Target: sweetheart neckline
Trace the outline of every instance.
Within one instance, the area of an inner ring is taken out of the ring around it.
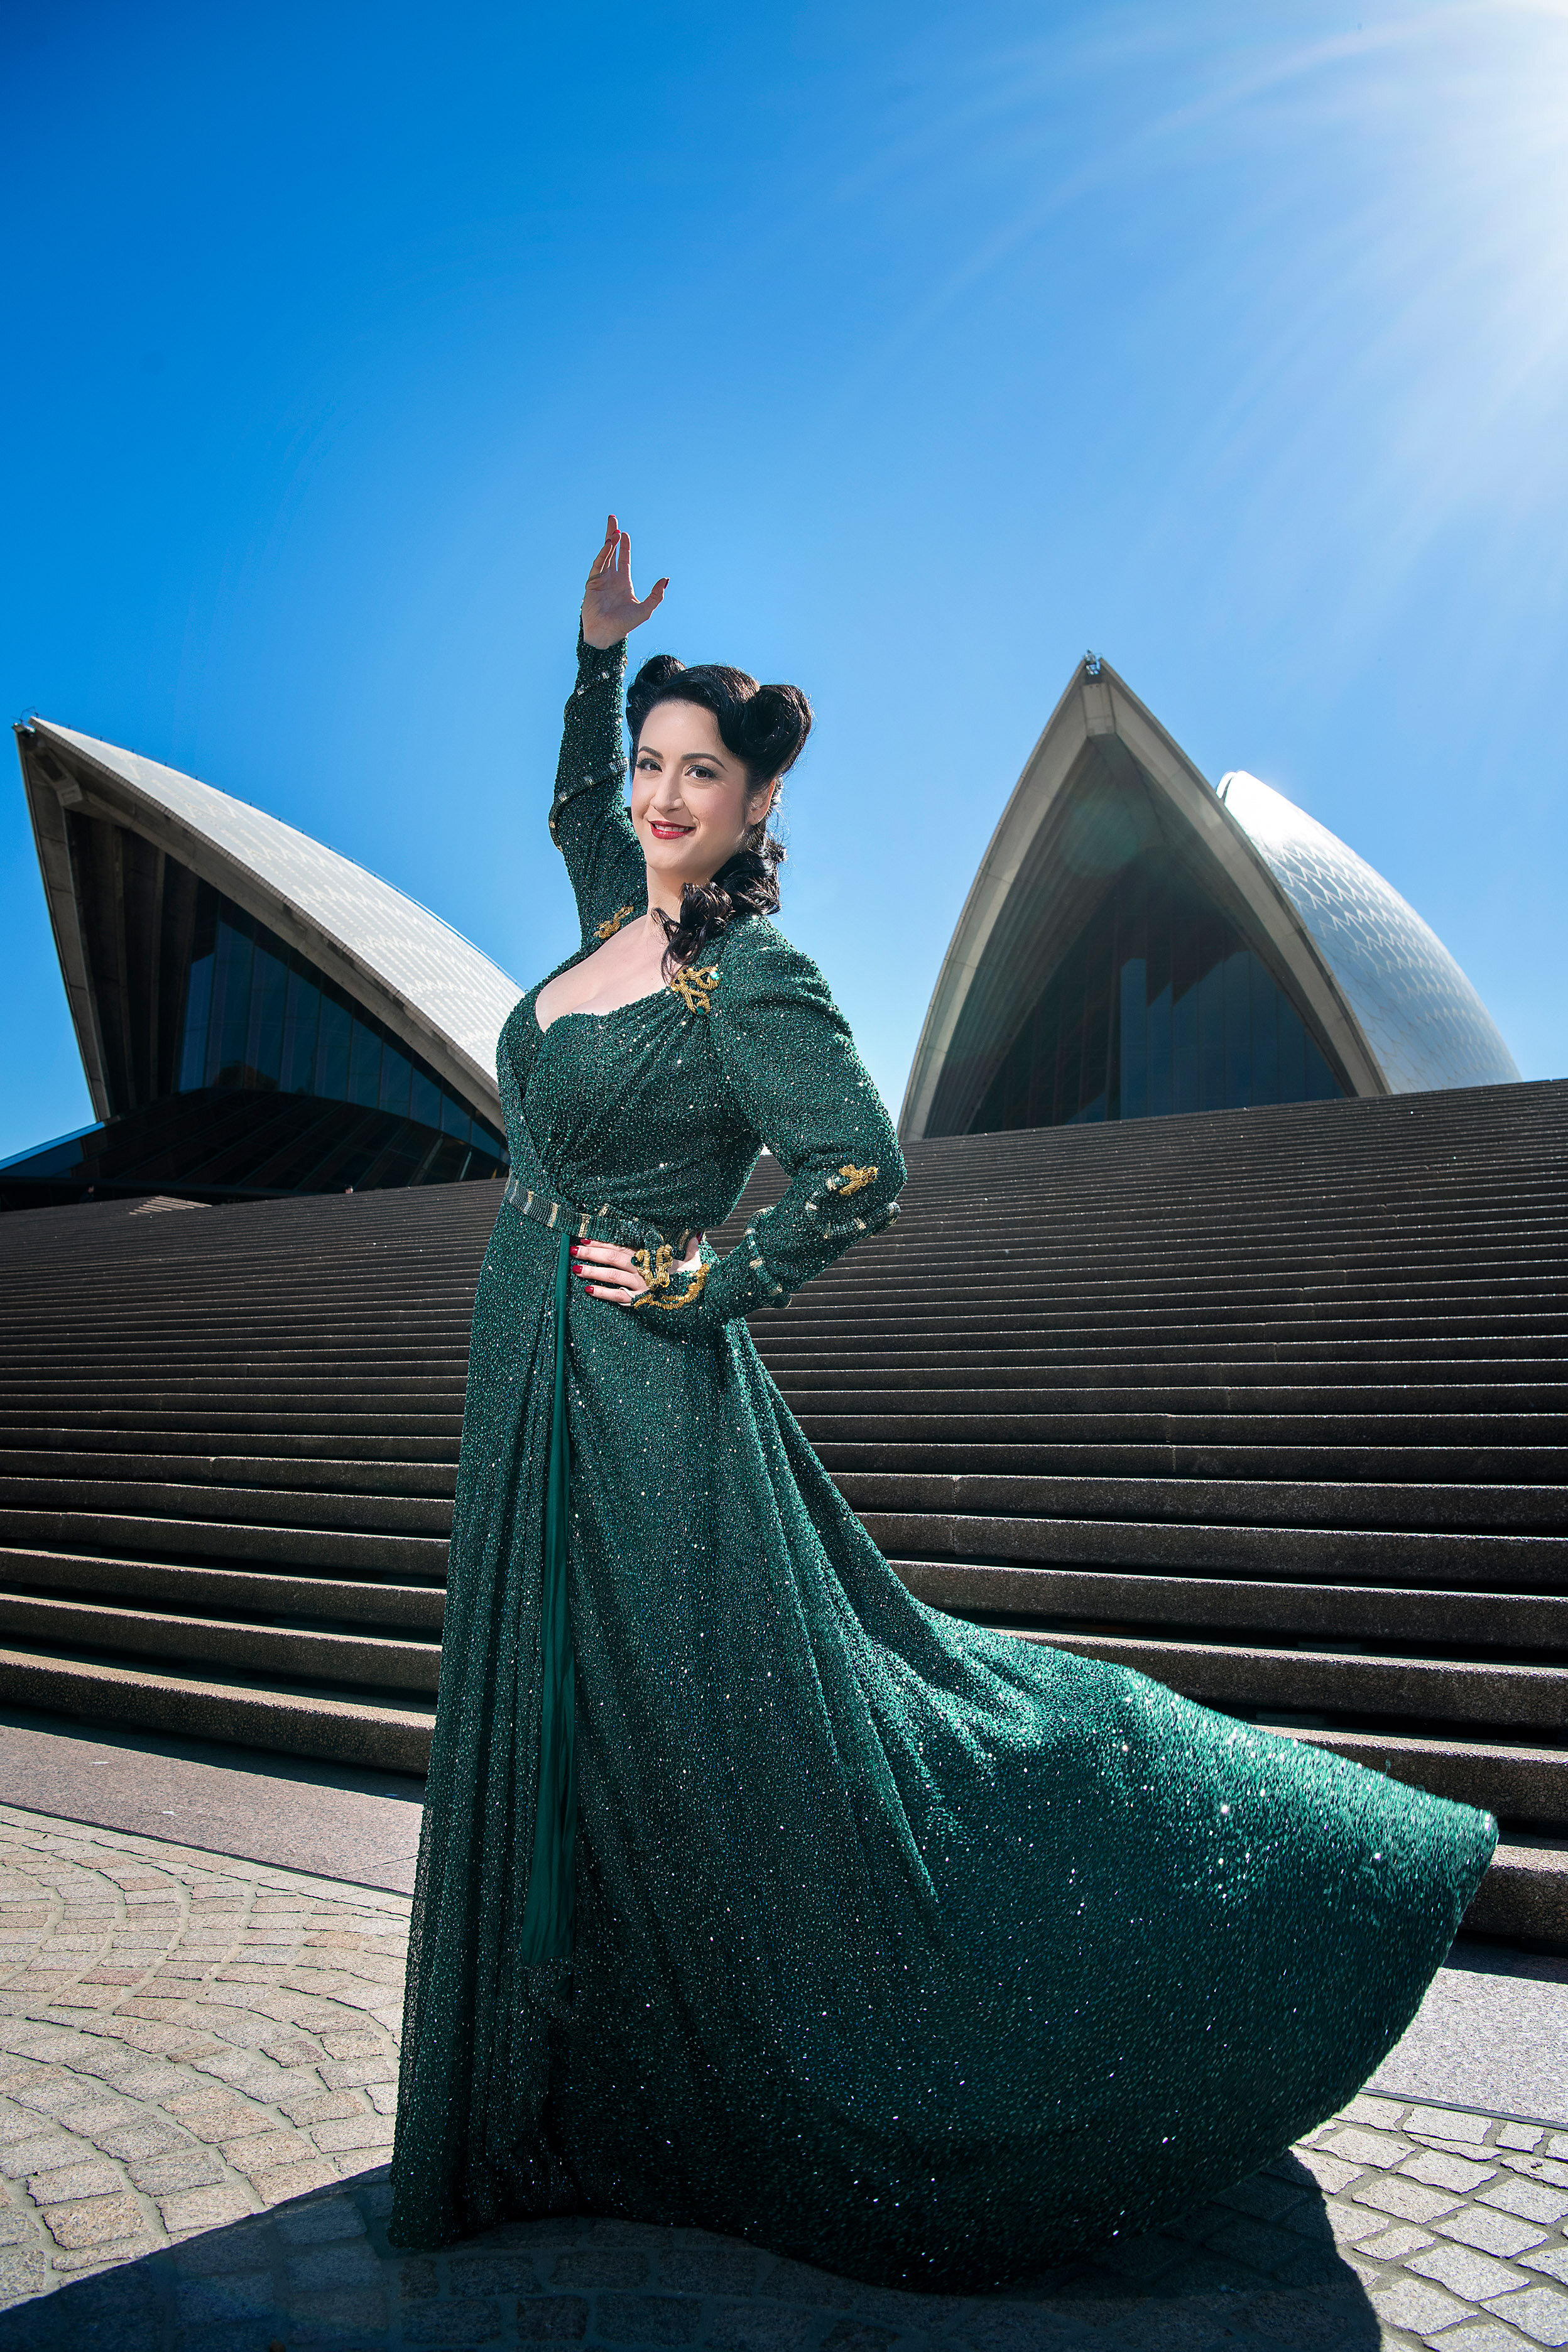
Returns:
[[[535,1027],[541,1039],[545,1038],[561,1021],[576,1017],[607,1020],[620,1012],[650,1003],[670,992],[667,983],[638,997],[598,1012],[591,1008],[574,1008],[556,1014],[547,1025],[539,1020],[538,995],[546,982],[535,990],[531,1008]]]

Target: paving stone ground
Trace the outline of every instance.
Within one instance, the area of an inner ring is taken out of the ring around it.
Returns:
[[[506,2226],[437,2257],[395,2253],[384,2235],[407,1898],[0,1806],[0,2352],[374,2352],[563,2343],[628,2352],[683,2345],[730,2352],[1527,2352],[1568,2345],[1568,2133],[1544,2124],[1366,2095],[1266,2171],[1153,2236],[1115,2244],[1001,2296],[944,2297],[868,2289],[706,2233],[586,2220]]]

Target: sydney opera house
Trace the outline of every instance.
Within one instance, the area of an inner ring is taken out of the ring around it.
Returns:
[[[1496,1026],[1456,961],[1409,904],[1353,851],[1266,783],[1237,771],[1213,788],[1107,664],[1081,664],[1036,746],[982,861],[939,975],[909,1078],[900,1131],[914,1139],[1494,1084],[1520,1076]],[[151,1192],[211,1202],[493,1178],[506,1166],[494,1070],[495,1042],[519,985],[437,917],[353,862],[254,807],[151,761],[40,719],[17,729],[21,763],[53,929],[96,1124],[0,1165],[0,1198],[8,1208]]]

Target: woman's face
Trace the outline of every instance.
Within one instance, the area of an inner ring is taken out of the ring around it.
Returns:
[[[723,745],[714,715],[701,705],[671,699],[656,705],[644,722],[634,764],[631,803],[632,820],[651,875],[676,894],[689,883],[707,882],[741,846],[746,832],[772,806],[773,782],[749,789],[745,764]]]

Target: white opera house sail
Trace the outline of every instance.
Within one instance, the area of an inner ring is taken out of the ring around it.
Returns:
[[[495,1070],[496,1038],[521,990],[505,972],[439,919],[373,874],[264,812],[150,760],[40,719],[16,730],[52,929],[97,1123],[0,1165],[0,1198],[8,1207],[156,1192],[209,1201],[495,1177],[506,1165]]]
[[[1028,761],[982,861],[940,972],[914,1058],[900,1126],[909,1139],[1513,1082],[1520,1075],[1500,1032],[1456,961],[1408,903],[1353,851],[1268,785],[1236,771],[1214,790],[1109,665],[1092,658],[1079,667]]]

